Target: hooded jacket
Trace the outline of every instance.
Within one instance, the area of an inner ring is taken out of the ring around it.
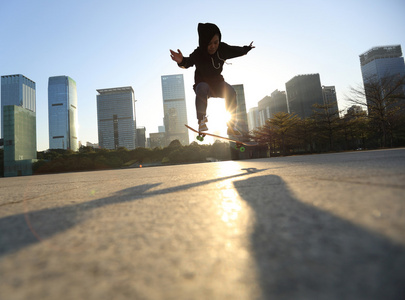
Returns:
[[[225,60],[245,55],[252,49],[250,46],[245,46],[241,47],[237,46],[231,46],[221,41],[221,33],[219,29],[215,24],[207,23],[198,23],[199,45],[188,57],[183,57],[182,63],[177,64],[183,68],[188,68],[195,65],[196,68],[194,77],[195,81],[194,88],[201,82],[206,82],[214,91],[221,86],[219,85],[225,80],[221,74]],[[217,34],[220,42],[216,52],[211,55],[208,52],[208,45],[212,39]]]

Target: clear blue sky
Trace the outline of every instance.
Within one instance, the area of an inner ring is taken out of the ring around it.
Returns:
[[[227,61],[233,64],[225,66],[223,74],[229,84],[244,84],[247,109],[257,106],[257,102],[277,89],[285,91],[285,83],[293,77],[300,74],[320,73],[321,85],[334,85],[337,89],[339,108],[343,109],[348,106],[345,96],[351,86],[357,86],[362,80],[358,55],[376,46],[399,44],[405,49],[405,2],[401,0],[390,0],[288,1],[259,0],[241,1],[237,0],[221,1],[147,1],[123,0],[107,1],[103,0],[91,1],[81,0],[61,1],[1,0],[0,5],[0,75],[22,74],[36,82],[37,110],[37,132],[38,150],[48,149],[48,128],[47,85],[49,76],[68,75],[77,82],[79,121],[79,139],[83,142],[98,142],[97,130],[96,89],[126,86],[132,86],[135,92],[137,116],[137,126],[145,126],[148,133],[157,132],[158,126],[163,124],[163,110],[160,75],[184,74],[189,124],[195,124],[194,94],[192,89],[194,69],[182,70],[170,59],[169,49],[179,49],[186,55],[192,52],[198,44],[197,25],[200,21],[218,24],[224,41],[232,45],[247,45],[253,40],[256,47],[246,56]]]

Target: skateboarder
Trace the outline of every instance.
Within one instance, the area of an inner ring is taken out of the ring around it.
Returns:
[[[231,46],[221,41],[221,33],[219,29],[215,24],[207,23],[198,23],[199,45],[188,57],[184,57],[178,48],[177,52],[170,50],[172,59],[177,63],[179,67],[188,68],[195,65],[195,84],[192,86],[196,94],[196,109],[199,128],[199,132],[208,130],[206,123],[208,121],[206,115],[208,97],[214,97],[225,98],[226,109],[231,115],[231,119],[227,124],[228,127],[227,134],[236,136],[241,134],[237,124],[236,113],[237,104],[236,97],[236,93],[232,86],[225,82],[221,73],[226,60],[247,54],[254,47],[251,42],[249,46],[238,47],[240,46]]]

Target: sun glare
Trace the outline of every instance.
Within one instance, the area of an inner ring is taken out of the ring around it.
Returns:
[[[208,123],[207,121],[208,131],[206,132],[217,135],[224,137],[227,137],[227,123],[231,118],[231,114],[226,111],[225,106],[225,100],[221,98],[211,98],[208,100],[207,113]],[[205,136],[203,144],[212,144],[218,139],[209,136]],[[193,134],[193,140],[195,140],[197,134]],[[195,125],[197,129],[198,125]]]
[[[226,128],[227,130],[226,124],[230,118],[230,114],[226,111],[225,106],[224,99],[218,98],[210,98],[208,101],[207,113],[208,117],[208,122],[207,124],[209,129],[208,132],[222,136],[226,136]]]
[[[238,196],[237,192],[233,189],[224,189],[220,192],[222,192],[222,200],[218,209],[220,210],[218,212],[223,222],[230,226],[234,226],[242,208],[242,206],[241,202],[238,198]]]
[[[232,116],[231,113],[230,114],[227,110],[225,113],[225,118],[226,122],[229,122],[230,121]]]
[[[223,162],[217,165],[217,176],[225,179],[217,183],[217,187],[220,192],[220,196],[218,199],[218,213],[220,216],[222,221],[226,223],[229,226],[237,228],[236,223],[239,217],[243,205],[237,192],[234,187],[233,182],[236,179],[232,176],[241,172],[239,164],[233,161],[229,161]]]

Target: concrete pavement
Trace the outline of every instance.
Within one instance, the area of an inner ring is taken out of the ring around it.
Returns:
[[[7,178],[0,178],[0,299],[291,299],[403,299],[405,276],[405,149],[330,154],[147,168]]]

